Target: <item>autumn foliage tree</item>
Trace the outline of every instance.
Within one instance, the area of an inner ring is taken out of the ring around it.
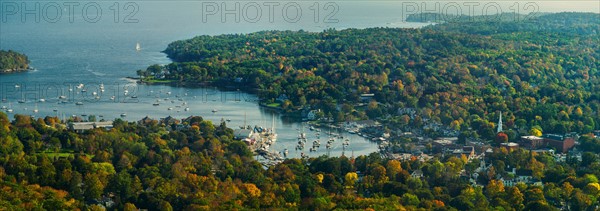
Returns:
[[[503,132],[498,132],[500,133],[497,133],[495,140],[497,141],[495,142],[499,144],[503,143],[507,143],[508,141],[508,136],[507,134]]]

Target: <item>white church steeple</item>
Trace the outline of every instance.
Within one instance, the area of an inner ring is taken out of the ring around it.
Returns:
[[[503,131],[502,124],[502,113],[500,110],[500,114],[497,128],[497,133],[501,132]]]

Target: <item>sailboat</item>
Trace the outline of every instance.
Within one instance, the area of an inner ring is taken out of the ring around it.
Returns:
[[[270,133],[272,142],[275,142],[277,138],[277,133],[275,131],[275,115],[273,115],[272,118],[271,135]]]
[[[140,43],[138,43],[140,42],[136,43],[136,49],[135,47],[136,51],[140,51],[141,49]]]
[[[34,113],[38,113],[39,112],[38,107],[36,102],[35,109],[33,111]]]

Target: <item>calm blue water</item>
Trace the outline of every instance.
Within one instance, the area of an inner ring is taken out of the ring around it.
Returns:
[[[320,31],[330,28],[405,27],[419,27],[423,24],[405,23],[401,2],[384,1],[375,3],[365,1],[335,2],[285,1],[273,6],[274,11],[271,15],[263,2],[240,1],[239,23],[234,15],[225,15],[222,21],[222,7],[235,8],[235,2],[185,1],[153,1],[135,2],[129,5],[119,1],[80,1],[72,13],[63,1],[52,2],[48,1],[1,1],[0,6],[0,49],[10,49],[27,54],[35,71],[0,76],[0,97],[7,100],[0,105],[9,107],[16,113],[39,116],[54,115],[62,117],[77,115],[103,115],[102,119],[112,120],[125,113],[124,120],[135,121],[147,116],[158,119],[169,115],[180,118],[198,114],[217,123],[222,119],[230,119],[229,125],[234,128],[243,124],[245,118],[248,125],[270,125],[274,114],[279,140],[271,149],[281,151],[288,148],[292,157],[298,157],[301,152],[293,151],[301,123],[286,122],[270,111],[262,109],[257,105],[255,96],[236,92],[222,92],[212,89],[194,89],[160,86],[139,86],[124,77],[135,76],[135,71],[153,64],[166,64],[170,62],[162,52],[171,41],[189,38],[198,35],[214,35],[228,33],[246,33],[264,30],[293,30]],[[376,151],[376,145],[357,136],[342,134],[351,139],[351,144],[345,153],[359,155]],[[330,155],[342,155],[341,141],[337,141]],[[35,8],[35,3],[40,3],[39,9],[31,14],[24,14],[22,10]],[[68,103],[60,104],[57,98],[62,95],[66,96]],[[322,146],[319,151],[310,155],[325,154],[326,150]],[[316,138],[310,131],[306,131],[311,141]],[[136,42],[141,44],[141,51],[135,51]],[[99,85],[104,84],[105,92],[100,92]],[[151,105],[160,98],[160,106]],[[74,86],[85,84],[80,90]],[[85,5],[91,6],[82,12]],[[43,97],[47,102],[38,102]],[[298,16],[298,8],[303,11]],[[74,105],[81,101],[84,105]],[[37,108],[39,113],[32,112]]]

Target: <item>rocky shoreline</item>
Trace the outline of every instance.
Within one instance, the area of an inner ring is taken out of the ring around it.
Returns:
[[[26,68],[14,69],[6,69],[0,70],[0,74],[5,74],[16,73],[29,71],[34,69],[30,67]]]

